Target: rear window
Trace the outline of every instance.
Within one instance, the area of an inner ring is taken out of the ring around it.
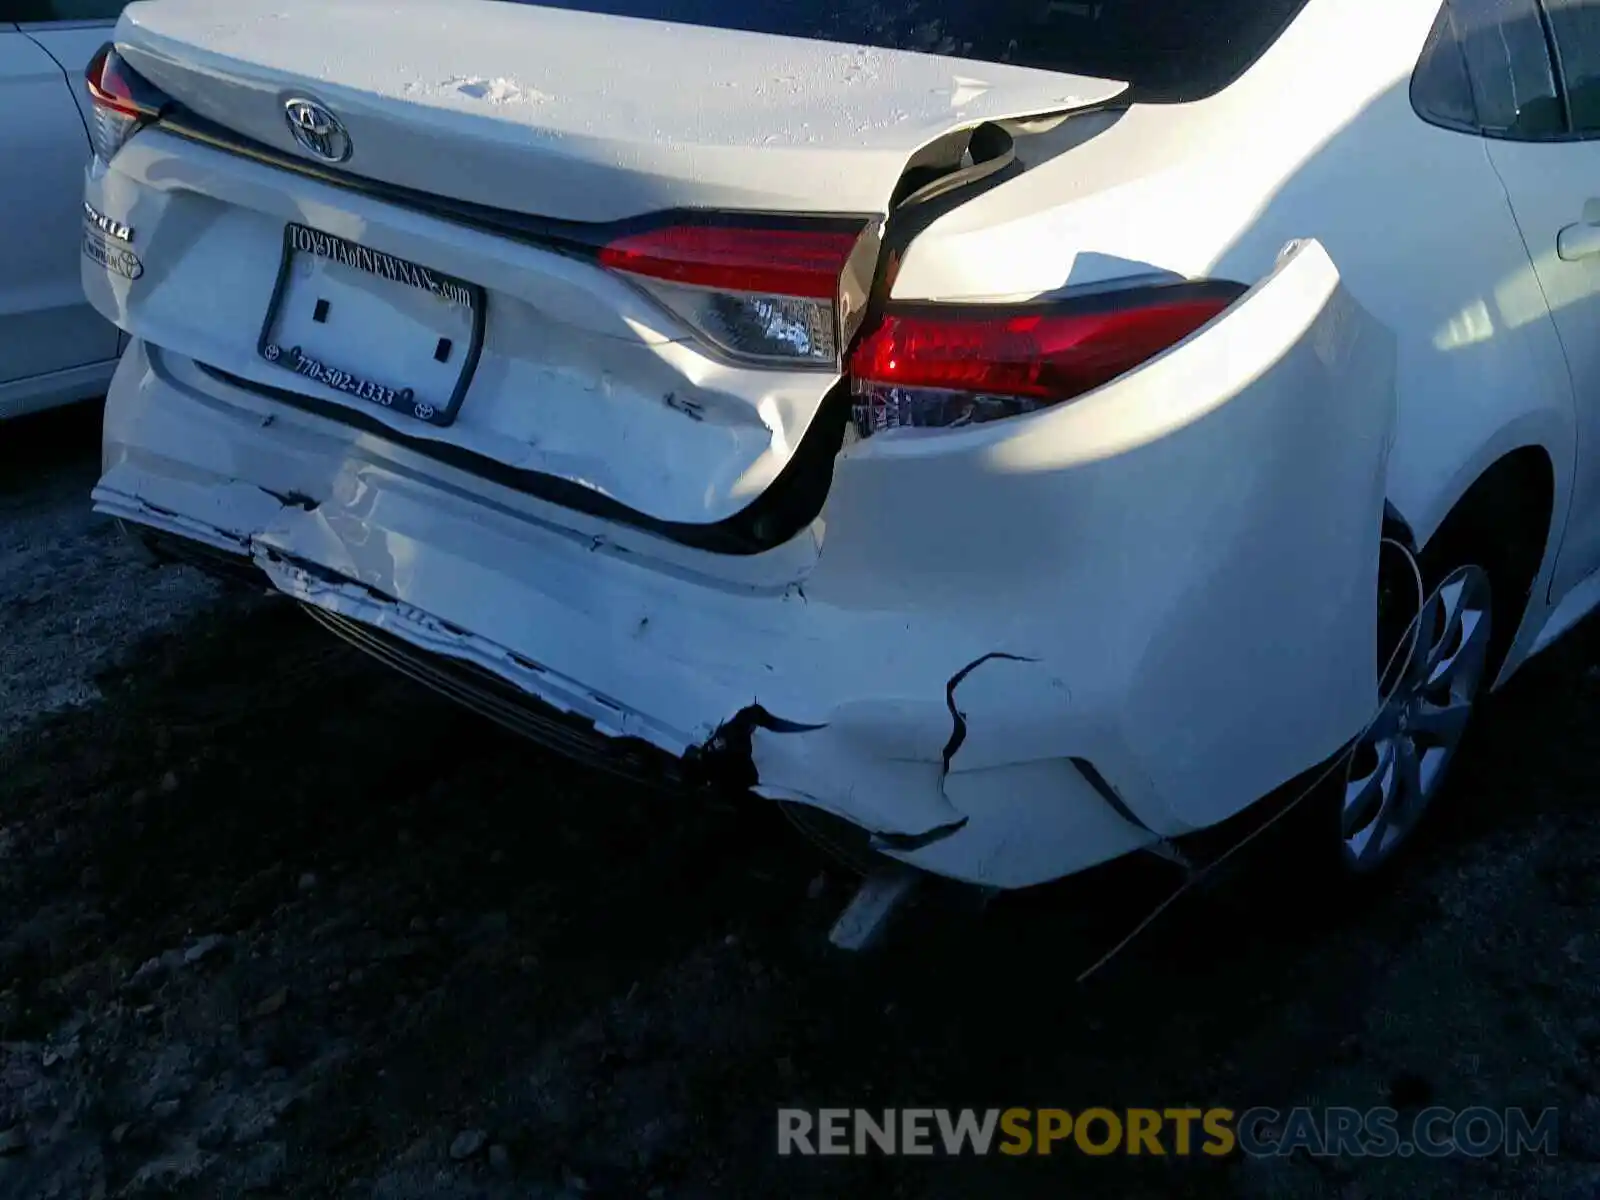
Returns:
[[[1278,38],[1307,0],[900,0],[596,0],[537,0],[547,6],[965,57],[1127,81],[1142,100],[1185,101],[1210,95],[1233,81]]]

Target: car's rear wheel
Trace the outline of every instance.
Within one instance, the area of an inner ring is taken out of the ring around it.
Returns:
[[[1337,831],[1339,858],[1347,872],[1367,876],[1387,865],[1406,844],[1439,793],[1491,679],[1494,594],[1488,570],[1475,563],[1434,563],[1426,553],[1411,574],[1413,600],[1404,607],[1405,622],[1382,656],[1388,669],[1381,674],[1382,701],[1377,716],[1351,749],[1345,770]],[[1395,629],[1392,592],[1386,614],[1380,601],[1380,631]],[[1419,610],[1414,596],[1424,596]]]

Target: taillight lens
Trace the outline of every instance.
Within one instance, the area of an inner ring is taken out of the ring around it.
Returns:
[[[842,348],[858,327],[877,243],[864,224],[831,222],[821,227],[750,227],[715,224],[672,225],[626,235],[605,245],[599,252],[600,264],[626,274],[724,355],[753,364],[837,368]]]
[[[166,98],[125,63],[108,43],[92,59],[86,71],[86,84],[93,106],[94,118],[91,137],[95,158],[105,165],[138,129],[157,119],[166,103]]]
[[[1134,368],[1189,335],[1225,309],[1246,290],[1241,284],[1203,282],[1116,291],[1056,306],[987,306],[974,308],[934,305],[892,307],[856,346],[849,359],[855,422],[862,436],[893,428],[941,428],[968,425],[1031,412],[1087,392]]]

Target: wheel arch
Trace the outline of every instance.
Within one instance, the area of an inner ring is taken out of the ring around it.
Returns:
[[[1546,611],[1542,584],[1547,582],[1559,540],[1556,536],[1557,495],[1561,482],[1550,450],[1539,442],[1528,442],[1503,452],[1470,480],[1430,529],[1418,529],[1392,500],[1385,501],[1384,534],[1400,540],[1424,557],[1478,562],[1488,570],[1495,591],[1497,624],[1491,650],[1493,670],[1515,665],[1512,648],[1523,644],[1529,617]],[[1497,684],[1510,672],[1502,671]]]

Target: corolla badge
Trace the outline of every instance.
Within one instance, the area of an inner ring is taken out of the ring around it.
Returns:
[[[132,243],[134,231],[131,226],[119,222],[100,212],[86,202],[83,205],[85,219],[90,226],[109,237],[125,243]]]
[[[297,143],[311,155],[327,163],[341,163],[349,159],[352,149],[348,133],[337,117],[323,105],[309,99],[296,97],[285,101],[285,118],[291,133]]]

